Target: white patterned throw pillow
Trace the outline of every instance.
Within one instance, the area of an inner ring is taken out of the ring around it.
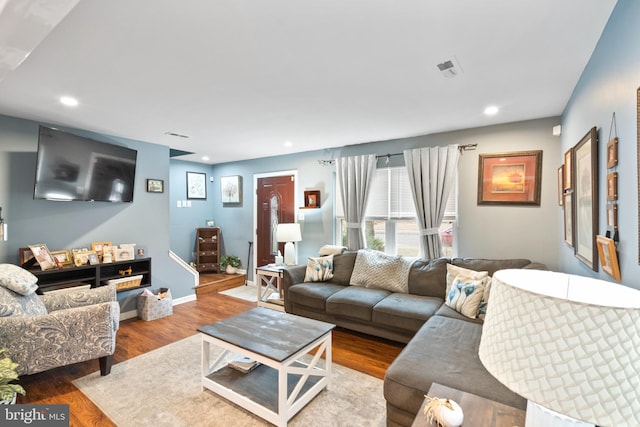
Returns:
[[[329,256],[317,257],[318,258],[309,257],[304,282],[318,282],[330,280],[333,276],[333,255],[327,255]]]
[[[485,281],[485,285],[488,277],[488,271],[477,271],[457,266],[451,264],[447,264],[446,289],[447,296],[453,282],[456,278],[464,282],[469,281],[481,280]]]
[[[478,313],[479,306],[484,293],[484,284],[483,280],[462,281],[455,277],[445,300],[446,305],[467,317],[472,318],[476,318]]]
[[[11,264],[0,264],[0,285],[22,295],[28,295],[34,293],[38,287],[37,284],[38,278],[28,271],[18,266]]]
[[[391,255],[375,250],[364,249],[358,251],[350,280],[350,285],[355,286],[360,286],[368,288],[383,289],[393,292],[404,293],[408,293],[408,278],[411,267],[416,258],[413,258]]]

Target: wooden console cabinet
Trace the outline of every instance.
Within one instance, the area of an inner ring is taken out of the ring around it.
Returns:
[[[41,294],[48,291],[88,284],[92,287],[107,285],[107,281],[113,279],[117,279],[130,276],[143,275],[140,285],[134,288],[123,289],[118,291],[125,291],[151,286],[151,258],[142,258],[139,259],[92,265],[86,265],[77,267],[73,266],[42,271],[43,270],[35,269],[28,270],[38,277],[38,288],[37,292]],[[119,271],[127,270],[127,274],[120,274]]]
[[[204,228],[196,228],[195,257],[196,270],[199,272],[206,272],[204,271],[220,273],[220,268],[219,264],[220,260],[220,227],[208,227]]]

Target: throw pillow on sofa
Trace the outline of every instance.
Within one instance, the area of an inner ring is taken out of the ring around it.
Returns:
[[[478,308],[478,313],[477,318],[484,320],[486,314],[490,293],[492,278],[488,277],[484,287],[484,292],[480,304]]]
[[[447,264],[446,289],[446,295],[448,295],[455,278],[463,282],[466,282],[479,280],[483,280],[485,285],[488,275],[488,271],[477,271],[457,266],[451,264]]]
[[[38,278],[28,271],[16,265],[10,264],[0,264],[0,286],[4,287],[21,295],[28,295],[34,293],[38,287],[37,284]]]
[[[318,282],[330,280],[333,276],[333,255],[327,255],[329,256],[317,257],[318,258],[309,257],[305,275],[304,282]]]
[[[358,251],[350,280],[350,285],[371,288],[387,290],[391,292],[408,293],[408,279],[410,270],[412,265],[416,259],[412,258],[391,255],[378,251],[367,249],[363,249]]]
[[[475,319],[477,317],[480,303],[484,293],[484,279],[477,280],[463,281],[455,277],[445,300],[446,305],[467,317]]]

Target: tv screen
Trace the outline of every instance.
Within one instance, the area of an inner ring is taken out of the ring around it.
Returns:
[[[34,199],[40,199],[66,201],[88,201],[133,202],[137,150],[98,141],[49,127],[40,126],[38,144]]]

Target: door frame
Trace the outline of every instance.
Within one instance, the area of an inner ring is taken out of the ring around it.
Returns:
[[[284,170],[282,171],[278,171],[263,173],[258,173],[253,175],[253,233],[252,258],[254,271],[258,266],[256,265],[257,255],[257,212],[258,208],[257,203],[257,183],[258,179],[271,177],[293,175],[294,177],[294,221],[298,223],[298,207],[300,202],[298,194],[298,170]],[[255,274],[253,274],[255,284],[258,285],[255,279]],[[297,252],[297,245],[296,250]]]

